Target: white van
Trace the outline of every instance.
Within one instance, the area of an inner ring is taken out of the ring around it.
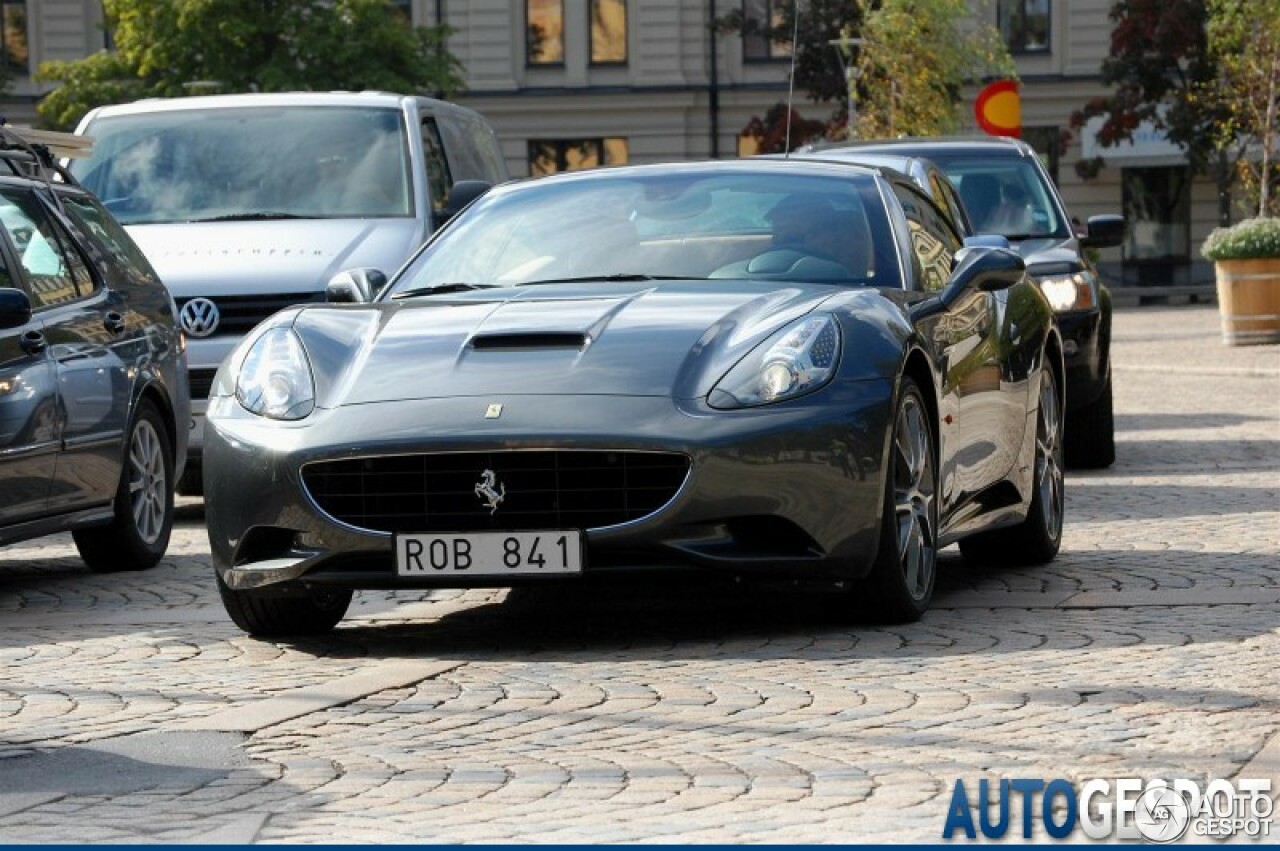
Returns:
[[[192,408],[189,472],[182,485],[184,492],[198,492],[203,423],[208,390],[218,365],[247,331],[276,310],[301,302],[324,300],[327,283],[341,270],[364,269],[360,287],[386,280],[454,210],[508,176],[492,127],[474,111],[429,98],[367,92],[256,94],[148,100],[94,109],[76,130],[95,139],[92,157],[72,162],[74,177],[99,197],[141,247],[176,300],[188,344]]]

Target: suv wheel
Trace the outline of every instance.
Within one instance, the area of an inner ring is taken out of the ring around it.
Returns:
[[[108,572],[145,569],[154,566],[164,556],[171,534],[174,514],[173,461],[167,428],[157,408],[150,401],[142,401],[138,405],[128,432],[124,464],[113,507],[114,518],[109,525],[73,531],[73,539],[88,568],[96,572]]]

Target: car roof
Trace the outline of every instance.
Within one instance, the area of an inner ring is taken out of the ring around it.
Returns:
[[[1034,149],[1025,142],[1011,137],[995,136],[943,136],[939,137],[904,137],[896,139],[843,142],[814,146],[814,151],[829,153],[836,150],[849,150],[897,156],[915,156],[931,159],[938,154],[952,155],[968,153],[978,155],[1035,156]]]
[[[863,167],[843,162],[796,158],[750,157],[752,158],[658,163],[598,168],[579,171],[563,172],[510,183],[495,188],[490,192],[509,187],[539,185],[549,182],[571,182],[605,180],[616,177],[639,176],[660,172],[674,175],[691,174],[777,174],[795,173],[827,177],[847,177],[853,174],[877,177],[881,170],[871,167]]]
[[[379,91],[331,91],[317,92],[250,93],[225,95],[208,95],[172,98],[147,98],[130,103],[104,106],[93,111],[85,118],[98,118],[147,113],[225,108],[315,106],[374,106],[399,109],[406,101],[416,101],[433,109],[474,112],[461,106],[432,98]]]

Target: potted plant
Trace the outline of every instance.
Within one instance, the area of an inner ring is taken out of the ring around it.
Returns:
[[[1261,217],[1247,219],[1229,227],[1215,229],[1206,240],[1202,248],[1202,256],[1215,262],[1218,301],[1224,340],[1229,345],[1244,345],[1280,343],[1280,218]]]

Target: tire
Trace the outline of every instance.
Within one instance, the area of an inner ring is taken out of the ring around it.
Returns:
[[[158,563],[167,549],[173,525],[174,505],[172,446],[164,419],[153,403],[144,400],[138,404],[127,434],[124,464],[113,506],[113,518],[109,525],[73,531],[73,537],[78,550],[87,566],[95,572],[112,572],[148,569]]]
[[[1065,504],[1063,464],[1063,421],[1060,398],[1052,369],[1046,364],[1042,369],[1036,419],[1036,450],[1033,474],[1033,495],[1026,518],[1017,525],[982,533],[962,540],[960,544],[961,553],[968,560],[980,563],[1008,565],[1034,565],[1047,563],[1055,557],[1060,548]]]
[[[877,619],[889,622],[908,622],[918,620],[928,608],[936,583],[938,514],[937,491],[937,452],[933,429],[929,421],[929,410],[916,383],[908,377],[903,377],[894,416],[889,458],[885,471],[885,497],[882,511],[880,540],[874,564],[865,584],[873,607],[867,611]]]
[[[249,635],[266,637],[321,635],[331,631],[344,616],[352,599],[353,591],[343,589],[290,596],[282,596],[256,590],[233,590],[226,585],[221,576],[217,576],[217,586],[225,609],[235,624]]]
[[[1065,438],[1065,457],[1067,467],[1077,469],[1099,469],[1111,466],[1115,460],[1114,419],[1113,408],[1112,381],[1109,374],[1103,391],[1095,401],[1067,414]]]

